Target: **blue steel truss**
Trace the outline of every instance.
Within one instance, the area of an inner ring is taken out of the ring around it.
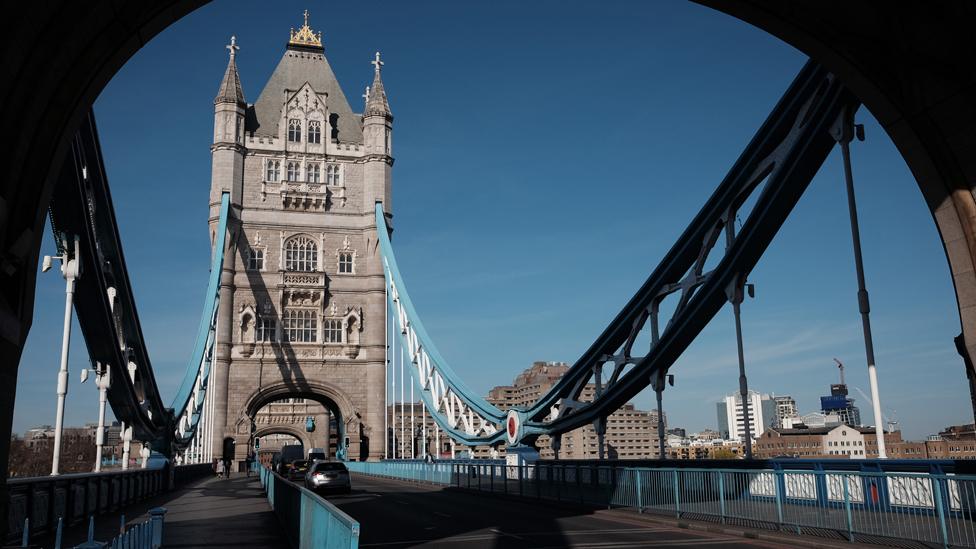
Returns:
[[[213,355],[219,304],[220,280],[226,248],[227,225],[230,208],[230,194],[222,193],[219,218],[208,285],[194,347],[189,359],[183,379],[171,406],[178,421],[177,432],[173,443],[180,448],[185,447],[194,437],[207,393]]]
[[[808,61],[709,200],[639,290],[571,369],[531,407],[502,412],[469,390],[435,348],[408,296],[391,247],[382,206],[376,206],[376,222],[386,271],[388,300],[395,314],[396,331],[409,353],[411,366],[417,369],[422,397],[438,424],[451,436],[468,445],[492,445],[507,439],[508,444],[529,444],[542,433],[557,437],[553,447],[558,447],[558,435],[588,424],[596,425],[665,373],[725,303],[741,298],[745,281],[835,144],[834,128],[852,118],[860,103],[831,73]],[[677,307],[662,329],[659,315],[661,302],[671,294],[678,294]],[[596,388],[592,401],[582,401],[581,394],[589,383]],[[650,348],[636,349],[640,334],[649,332]],[[719,255],[715,268],[705,270],[710,254]],[[754,198],[753,207],[745,213],[744,203]],[[738,232],[733,221],[745,217]],[[725,247],[716,246],[724,238]]]

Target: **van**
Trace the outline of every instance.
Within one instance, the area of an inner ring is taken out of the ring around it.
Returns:
[[[323,461],[327,460],[327,454],[323,448],[311,448],[308,455],[308,460],[313,461]]]
[[[281,447],[277,471],[279,475],[287,476],[288,469],[292,462],[304,459],[304,450],[302,445],[286,445]]]

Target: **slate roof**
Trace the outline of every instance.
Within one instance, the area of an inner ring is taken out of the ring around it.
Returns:
[[[246,130],[255,134],[276,136],[282,108],[286,102],[285,90],[295,93],[307,82],[318,93],[326,93],[330,116],[334,119],[333,123],[338,129],[337,139],[342,142],[363,143],[361,116],[353,112],[329,64],[322,52],[288,47],[286,51],[258,98],[246,120]]]
[[[387,116],[391,116],[389,105],[383,84],[381,78],[379,69],[374,74],[374,80],[369,92],[369,99],[364,112],[366,116],[375,114]]]
[[[224,102],[235,102],[241,105],[245,104],[244,96],[234,56],[231,56],[217,95],[214,101],[215,103]]]

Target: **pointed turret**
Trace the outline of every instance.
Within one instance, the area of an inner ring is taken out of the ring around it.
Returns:
[[[392,119],[392,116],[383,84],[381,76],[381,68],[384,64],[380,59],[380,53],[376,51],[374,60],[370,63],[374,65],[374,80],[367,94],[366,107],[365,105],[364,116],[380,115]]]
[[[392,213],[391,197],[392,138],[392,129],[393,117],[390,110],[381,76],[381,68],[384,64],[380,59],[380,53],[376,52],[374,60],[370,63],[374,64],[374,80],[364,96],[366,101],[363,117],[363,134],[366,153],[364,167],[365,198],[364,205],[367,209],[374,208],[375,202],[382,202],[387,213]]]
[[[229,61],[217,95],[214,101],[215,104],[225,102],[235,103],[243,106],[246,105],[236,63],[236,52],[239,48],[236,44],[236,37],[232,35],[230,45],[226,46],[230,53]]]

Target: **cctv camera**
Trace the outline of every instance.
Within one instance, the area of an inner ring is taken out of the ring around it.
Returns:
[[[87,380],[89,376],[89,370],[87,369],[82,369],[81,371],[80,382],[84,384]]]
[[[43,258],[42,267],[42,272],[46,272],[50,270],[52,266],[52,257],[47,255],[46,254]]]

